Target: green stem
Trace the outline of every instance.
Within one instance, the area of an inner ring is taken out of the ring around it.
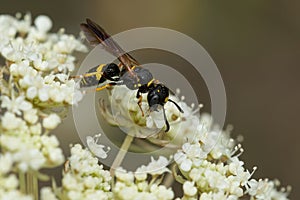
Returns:
[[[30,182],[30,178],[28,172],[26,174],[26,194],[30,194],[31,192],[31,188],[30,190],[31,185]]]
[[[186,181],[182,176],[178,175],[177,170],[176,163],[174,166],[173,164],[172,171],[173,175],[175,180],[180,183],[183,184],[184,184],[185,180]]]
[[[39,194],[38,189],[38,182],[37,175],[36,174],[32,174],[33,176],[32,175],[33,179],[32,178],[33,182],[33,189],[34,199],[37,200],[38,200],[38,192]]]
[[[168,173],[166,176],[165,181],[164,179],[164,184],[167,188],[172,186],[174,182],[174,175],[172,173]],[[171,167],[173,170],[174,163],[173,166]]]
[[[114,175],[116,167],[117,169],[120,166],[130,146],[132,142],[134,137],[130,134],[126,134],[128,135],[126,136],[120,150],[119,151],[111,167],[110,171],[112,178]]]
[[[20,187],[20,191],[25,194],[26,194],[26,188],[25,177],[25,173],[23,173],[20,169],[19,173],[19,177]]]
[[[24,193],[32,196],[34,200],[38,200],[38,180],[36,174],[33,172],[28,171],[25,175],[23,172],[23,176],[24,177],[20,176],[20,186],[22,192],[24,190]],[[25,178],[24,179],[24,180],[21,179]],[[23,187],[23,190],[22,189]]]

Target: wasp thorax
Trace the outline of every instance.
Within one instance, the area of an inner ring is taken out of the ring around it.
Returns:
[[[133,74],[129,73],[131,72],[127,72],[120,78],[127,87],[128,88],[132,90],[138,89],[140,87],[144,85],[147,85],[151,80],[152,82],[153,77],[150,71],[146,69],[139,67],[135,67],[133,70]]]
[[[118,66],[118,65],[115,64],[115,63],[111,63],[106,65],[102,68],[104,69],[102,70],[105,77],[113,78],[114,77],[118,77],[120,74],[120,70]]]

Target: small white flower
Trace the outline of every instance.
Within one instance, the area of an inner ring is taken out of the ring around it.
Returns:
[[[13,160],[18,163],[18,167],[21,171],[26,172],[29,168],[35,170],[37,170],[41,168],[45,162],[46,160],[42,154],[38,149],[24,149],[21,151],[17,152],[14,154],[13,155]]]
[[[138,168],[136,170],[134,174],[135,178],[139,181],[143,181],[146,180],[147,176],[147,172],[148,172],[147,166],[143,165]]]
[[[166,172],[170,172],[170,171],[167,167],[169,163],[168,159],[163,156],[159,156],[158,160],[156,160],[152,157],[151,156],[151,161],[147,166],[148,173],[152,175],[160,175]]]
[[[121,167],[117,168],[115,171],[115,175],[117,178],[117,179],[122,181],[126,183],[126,182],[128,183],[133,182],[134,178],[134,174],[131,172],[129,171],[128,173],[126,170]]]
[[[112,178],[110,175],[109,171],[103,170],[103,166],[98,164],[98,159],[92,155],[92,153],[86,149],[83,149],[81,145],[77,144],[71,148],[71,155],[69,159],[70,170],[65,171],[62,181],[64,191],[69,198],[73,198],[86,199],[98,197],[95,199],[113,199],[112,196],[110,184]],[[96,196],[100,194],[102,196]]]
[[[26,101],[24,96],[18,96],[17,98],[13,99],[11,99],[7,96],[1,96],[2,103],[1,106],[2,108],[6,108],[7,110],[12,112],[18,115],[21,115],[21,111],[27,111],[31,109],[32,108],[32,104],[30,102]]]
[[[38,90],[38,96],[41,101],[47,101],[49,98],[49,92],[50,88],[47,86],[43,87]]]
[[[70,80],[68,80],[68,75],[64,74],[56,74],[54,78],[55,78],[55,77],[59,79],[60,82],[65,83]]]
[[[77,178],[76,176],[72,176],[72,174],[68,173],[66,175],[65,173],[63,180],[62,180],[63,182],[62,183],[67,190],[81,190],[83,187],[83,185],[79,185],[81,184],[77,182],[76,178]]]
[[[38,31],[44,32],[48,32],[52,27],[52,22],[50,18],[48,16],[44,15],[40,15],[35,19],[34,23]]]
[[[29,88],[28,88],[26,92],[26,96],[30,99],[34,99],[37,95],[38,91],[36,87],[31,87]]]
[[[268,199],[270,197],[271,193],[272,190],[274,186],[273,182],[269,182],[268,180],[263,180],[261,179],[257,181],[255,179],[251,179],[248,183],[249,188],[248,189],[248,193],[252,196],[258,199]]]
[[[187,154],[188,157],[192,159],[205,159],[207,155],[207,153],[202,150],[199,144],[199,143],[192,144],[188,143],[186,143],[182,145],[182,151],[186,154]]]
[[[1,199],[10,200],[16,200],[14,199],[23,200],[33,200],[33,197],[29,195],[26,195],[22,193],[18,190],[11,190],[7,191],[2,191],[4,192],[0,191],[3,193],[0,193],[0,197]]]
[[[15,175],[13,174],[11,174],[3,180],[2,181],[1,187],[2,185],[5,189],[9,190],[12,190],[18,187],[19,183],[19,181]]]
[[[109,148],[108,146],[106,151],[104,150],[105,146],[100,144],[98,144],[98,141],[101,135],[102,134],[100,134],[93,136],[94,137],[88,136],[86,138],[87,144],[91,152],[96,156],[102,159],[108,158],[106,157],[108,156],[107,154],[110,149],[110,146]]]
[[[27,88],[27,90],[26,94],[27,98],[32,99],[36,97],[36,96],[42,101],[47,101],[49,98],[49,94],[50,86],[44,83],[43,78],[39,75],[33,77],[33,76],[26,74],[23,78],[19,80],[20,85],[24,88]]]
[[[19,76],[24,77],[22,76],[28,75],[33,76],[33,77],[37,75],[38,72],[30,66],[30,61],[28,59],[24,59],[23,61],[18,63],[14,63],[10,65],[10,73],[14,76]]]
[[[161,129],[162,128],[165,126],[165,122],[164,120],[163,113],[162,109],[160,109],[157,111],[150,112],[149,116],[147,117],[146,118],[146,126],[149,128],[153,128],[153,127]]]
[[[33,61],[33,65],[35,69],[42,71],[46,71],[51,69],[51,68],[49,69],[49,62],[44,60],[43,61],[42,55],[39,55],[37,59],[36,57]]]
[[[62,149],[60,148],[50,148],[47,150],[48,154],[48,158],[49,158],[48,162],[50,162],[50,165],[53,166],[58,166],[62,164],[65,160]]]
[[[41,190],[40,194],[41,196],[41,200],[58,200],[58,199],[55,195],[52,189],[53,188],[47,187],[43,187]]]
[[[174,192],[170,189],[172,188],[167,189],[164,185],[160,185],[154,184],[152,186],[151,184],[150,190],[151,194],[155,195],[154,198],[155,199],[161,199],[161,200],[165,199],[166,200],[175,198],[174,197]]]
[[[23,121],[23,120],[15,116],[16,115],[10,112],[6,112],[2,118],[2,119],[1,123],[3,128],[10,130],[11,130],[15,129],[19,127]]]
[[[193,196],[197,194],[197,188],[195,187],[193,182],[187,181],[185,183],[184,181],[183,188],[184,194],[189,196]]]
[[[32,124],[35,124],[38,120],[37,109],[32,109],[25,111],[23,117],[24,115],[24,119],[28,122]]]
[[[174,155],[174,158],[175,162],[179,164],[180,169],[187,172],[187,171],[191,170],[192,166],[199,166],[203,160],[207,157],[207,153],[203,151],[199,143],[192,144],[188,143],[186,143],[182,145],[182,150],[181,150]]]
[[[23,19],[15,22],[18,22],[14,24],[19,32],[23,33],[27,33],[29,31],[31,24],[31,15],[30,13],[26,13],[23,18]]]
[[[84,51],[86,51],[85,45],[84,47],[73,35],[67,35],[63,34],[62,36],[61,34],[60,40],[53,46],[53,50],[60,53],[66,53],[70,54],[71,53],[75,50]]]
[[[21,137],[16,137],[11,135],[5,134],[1,134],[0,141],[1,147],[6,148],[4,149],[8,149],[8,151],[12,153],[13,152],[20,151],[21,148],[27,145],[22,141],[21,142]]]
[[[192,166],[192,161],[189,159],[187,159],[183,161],[180,165],[180,169],[186,172],[191,170]]]
[[[57,127],[61,122],[61,120],[59,116],[57,114],[53,113],[51,114],[45,118],[43,120],[43,127],[47,129],[53,129]]]
[[[11,169],[13,162],[12,155],[10,153],[6,153],[3,155],[4,154],[0,154],[0,174],[4,174],[8,173]]]
[[[55,86],[53,87],[49,90],[49,93],[50,99],[54,101],[55,102],[59,103],[64,101],[66,93],[62,90],[60,86],[56,87]]]
[[[29,129],[30,129],[31,134],[36,135],[41,135],[42,131],[42,128],[40,123],[38,123],[34,125],[31,125]]]

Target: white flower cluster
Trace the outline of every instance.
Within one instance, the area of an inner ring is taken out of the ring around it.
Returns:
[[[194,109],[194,106],[189,106],[184,102],[171,94],[170,98],[174,99],[183,110],[184,114],[180,113],[174,105],[170,103],[165,104],[166,114],[167,118],[170,123],[170,130],[161,137],[160,140],[167,141],[171,144],[178,146],[180,150],[174,154],[174,160],[181,175],[174,175],[182,184],[184,194],[181,199],[199,199],[203,200],[214,199],[229,199],[233,200],[248,197],[255,199],[286,200],[289,193],[289,189],[277,190],[277,186],[274,181],[250,179],[256,168],[255,166],[252,173],[244,167],[244,162],[238,158],[244,152],[240,144],[230,137],[230,130],[223,131],[213,124],[212,117],[206,113],[199,116],[198,112],[201,107]],[[102,113],[109,123],[123,127],[134,131],[145,128],[153,129],[163,129],[164,125],[163,112],[154,112],[150,113],[145,117],[142,116],[135,97],[136,91],[129,90],[124,87],[115,87],[109,93],[110,109],[101,104]],[[121,183],[122,188],[128,188],[127,196],[129,193],[133,195],[140,190],[138,184],[134,182],[133,174],[129,175],[126,173],[127,180]],[[147,103],[144,99],[143,104],[143,110],[147,110]]]
[[[31,196],[27,195],[25,195],[18,190],[19,182],[15,174],[9,174],[14,164],[14,160],[13,162],[12,157],[9,153],[4,153],[6,154],[0,154],[0,199],[11,199],[30,200],[34,199]]]
[[[166,200],[174,198],[174,193],[171,188],[167,188],[166,186],[160,184],[161,180],[159,177],[165,173],[170,171],[166,166],[170,163],[165,157],[161,156],[156,160],[151,157],[151,162],[146,166],[142,166],[138,168],[135,172],[128,172],[122,168],[118,168],[115,175],[116,179],[116,182],[113,189],[115,199],[126,199],[130,200],[141,199],[149,199]],[[151,179],[148,177],[151,176]]]
[[[101,113],[109,124],[121,127],[130,133],[134,133],[136,136],[144,138],[151,138],[161,136],[158,140],[177,145],[179,148],[185,140],[191,141],[200,139],[195,137],[195,129],[201,129],[202,132],[209,128],[210,123],[203,121],[201,123],[198,112],[202,105],[194,109],[194,105],[189,106],[182,100],[178,99],[178,97],[170,94],[170,99],[174,100],[184,111],[184,113],[180,113],[176,106],[169,102],[164,105],[166,112],[166,116],[170,125],[170,130],[166,133],[164,133],[165,122],[164,119],[162,109],[159,109],[150,113],[146,95],[147,94],[143,94],[142,108],[145,114],[144,118],[137,104],[136,91],[134,90],[130,90],[124,86],[118,86],[109,91],[109,105],[100,104]],[[209,121],[208,116],[204,119]],[[206,144],[207,148],[209,148],[209,144]],[[179,91],[177,91],[177,95],[179,95]],[[213,143],[213,138],[210,139]],[[162,133],[164,134],[157,134]]]
[[[278,180],[272,181],[267,180],[269,179],[260,179],[258,180],[252,179],[246,184],[247,191],[252,197],[256,199],[273,200],[284,200],[288,199],[288,195],[291,189],[290,185],[286,188],[281,188],[281,190],[279,191],[275,189],[280,186],[280,184]]]
[[[84,46],[71,35],[64,34],[63,32],[55,33],[48,33],[52,26],[51,20],[46,16],[41,15],[36,18],[32,26],[31,17],[28,13],[22,20],[20,16],[16,18],[6,15],[0,15],[0,49],[2,57],[6,60],[6,65],[1,67],[1,80],[0,89],[1,95],[0,99],[1,131],[0,144],[3,151],[11,152],[14,162],[17,162],[20,170],[25,171],[29,169],[37,170],[43,167],[53,167],[62,164],[64,160],[62,150],[58,147],[59,143],[55,136],[50,136],[44,133],[57,127],[61,122],[61,116],[50,109],[57,107],[61,107],[76,103],[81,97],[80,91],[76,89],[74,80],[68,80],[68,75],[74,68],[74,58],[71,54],[74,50],[82,51],[86,50]]]
[[[167,188],[163,185],[160,184],[163,176],[165,173],[170,171],[167,167],[169,160],[162,156],[161,156],[156,160],[152,158],[150,163],[146,166],[144,165],[140,167],[134,172],[128,172],[120,167],[116,169],[115,176],[116,179],[111,188],[112,180],[109,171],[104,170],[102,165],[98,165],[98,159],[87,149],[83,149],[81,145],[77,144],[71,148],[71,155],[66,163],[62,181],[62,186],[61,190],[57,190],[53,193],[50,188],[45,188],[43,192],[46,195],[41,199],[45,200],[58,198],[59,199],[128,199],[126,200],[135,199],[161,199],[166,200],[174,198],[174,194],[171,188]],[[56,198],[47,198],[47,196],[52,196]]]
[[[133,133],[139,137],[146,138],[150,136],[157,136],[159,132],[164,132],[165,121],[164,120],[162,109],[158,109],[157,111],[150,112],[147,100],[146,94],[142,94],[143,98],[141,107],[145,114],[144,118],[140,109],[137,105],[136,90],[130,90],[124,86],[118,86],[109,91],[109,105],[100,104],[101,113],[111,125],[115,125],[124,129],[128,132]],[[166,116],[170,124],[170,129],[168,133],[164,134],[164,138],[159,138],[162,139],[170,140],[175,144],[182,144],[183,139],[189,139],[194,137],[193,131],[199,124],[199,117],[195,113],[200,110],[198,108],[194,110],[184,102],[179,100],[176,96],[170,94],[170,98],[177,102],[180,107],[184,110],[184,114],[180,113],[174,104],[170,103],[165,103]]]
[[[221,135],[215,130],[213,131],[206,128],[204,132],[203,129],[197,129],[195,132],[200,135],[194,137],[199,139],[198,141],[194,141],[183,144],[181,149],[174,155],[174,159],[178,166],[180,172],[184,179],[183,187],[184,195],[183,199],[199,199],[203,200],[218,199],[226,199],[235,200],[244,198],[249,195],[251,199],[278,200],[286,200],[289,192],[282,191],[278,191],[273,181],[265,180],[256,181],[255,179],[250,179],[256,168],[255,166],[252,173],[245,169],[244,164],[239,158],[243,151],[240,144],[236,145],[234,140],[230,138],[229,132],[221,132]],[[206,116],[199,121],[206,121],[207,127],[211,127]]]
[[[137,101],[133,101],[135,100],[136,91],[127,89],[125,86],[114,87],[111,91],[111,95],[108,96],[110,103],[110,108],[108,109],[104,104],[100,106],[101,114],[105,116],[106,121],[113,125],[120,126],[118,127],[124,128],[130,132],[135,132],[141,128],[146,125],[146,121],[137,105]],[[142,104],[143,109],[146,110],[146,107]]]
[[[10,79],[8,83],[8,87],[15,87],[19,95],[22,95],[33,102],[37,105],[46,105],[48,106],[60,104],[76,104],[80,99],[82,95],[76,87],[74,80],[69,80],[67,75],[74,70],[74,65],[75,57],[71,55],[74,51],[86,51],[85,46],[72,35],[65,34],[63,29],[56,33],[47,33],[51,28],[52,24],[51,20],[46,16],[38,16],[34,22],[35,26],[31,26],[31,17],[28,13],[23,20],[6,15],[0,15],[1,32],[0,43],[1,55],[5,58],[11,81]]]
[[[65,172],[63,176],[62,183],[62,194],[57,196],[63,196],[69,199],[104,199],[112,199],[111,186],[111,181],[112,179],[109,172],[103,169],[103,166],[98,164],[98,160],[88,149],[83,149],[81,145],[77,144],[71,148],[71,155],[68,160],[66,164]]]
[[[24,17],[19,14],[15,17],[7,15],[0,15],[0,55],[5,61],[0,67],[0,142],[1,152],[8,157],[15,164],[10,166],[9,170],[22,173],[35,172],[42,168],[50,168],[60,166],[64,161],[64,156],[58,140],[55,135],[50,135],[49,132],[60,124],[68,105],[76,104],[81,99],[82,95],[75,85],[75,81],[68,78],[70,72],[74,71],[74,65],[75,57],[71,55],[75,51],[86,51],[86,47],[72,35],[66,35],[62,29],[57,33],[48,33],[52,26],[52,22],[49,17],[42,15],[37,17],[32,25],[31,15],[27,13]],[[14,191],[18,186],[12,183],[12,195],[17,195]],[[17,197],[13,199],[21,199]]]

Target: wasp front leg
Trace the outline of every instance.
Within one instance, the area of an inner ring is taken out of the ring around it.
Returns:
[[[142,96],[140,90],[140,88],[137,92],[136,98],[138,99],[138,103],[137,103],[142,113],[142,116],[144,116],[144,112],[141,105],[142,105]]]

